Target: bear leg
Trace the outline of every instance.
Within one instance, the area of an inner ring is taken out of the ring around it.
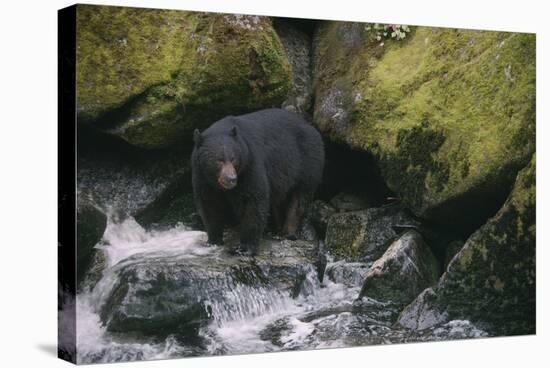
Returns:
[[[283,228],[283,236],[290,240],[297,240],[297,232],[300,225],[301,220],[304,214],[306,205],[307,205],[309,196],[298,192],[292,194],[287,210],[285,224]]]
[[[201,210],[199,211],[205,228],[208,236],[208,243],[212,244],[223,245],[223,233],[225,225],[225,221],[224,216],[225,211],[212,203],[204,203]]]
[[[223,225],[222,223],[210,221],[205,223],[205,226],[207,230],[208,238],[208,243],[212,244],[223,245]]]
[[[240,252],[253,256],[257,254],[260,241],[267,222],[267,215],[269,211],[268,200],[260,200],[259,202],[251,201],[245,206],[243,215],[241,219],[240,228]]]
[[[274,203],[276,204],[272,204],[271,211],[271,228],[274,233],[280,233],[282,229],[283,225],[284,211],[284,207],[283,205],[279,203]]]

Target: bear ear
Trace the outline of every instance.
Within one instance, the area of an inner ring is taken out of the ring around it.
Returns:
[[[238,136],[237,135],[237,126],[233,126],[230,131],[230,135],[234,137]]]
[[[197,129],[194,130],[193,139],[196,146],[199,146],[202,140],[201,134],[199,130]]]

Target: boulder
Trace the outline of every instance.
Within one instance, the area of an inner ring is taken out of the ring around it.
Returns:
[[[167,194],[179,191],[181,195],[191,191],[190,174],[190,159],[191,153],[189,147],[176,147],[172,149],[156,150],[145,150],[130,145],[126,142],[89,127],[78,128],[78,142],[77,179],[78,190],[84,190],[93,194],[95,203],[103,208],[107,208],[111,211],[110,215],[116,215],[121,218],[128,216],[137,216],[161,197]],[[149,219],[153,222],[159,221],[163,215],[159,212],[173,212],[165,199],[162,205],[168,207],[164,209],[157,207],[158,211],[150,211],[156,214]]]
[[[384,207],[375,208],[359,211],[345,212],[333,214],[329,219],[327,226],[325,241],[326,250],[337,257],[346,259],[350,261],[373,261],[382,255],[390,244],[399,234],[399,227],[414,226],[419,224],[399,206],[393,205]]]
[[[399,237],[387,250],[384,255],[373,263],[366,275],[359,297],[368,297],[383,301],[390,301],[398,304],[405,305],[415,299],[422,290],[436,283],[439,273],[439,264],[435,257],[422,238],[420,234],[413,230],[409,230]]]
[[[381,45],[367,24],[340,22],[325,22],[318,29],[314,42],[314,83],[315,89],[314,122],[328,139],[374,155],[386,183],[416,215],[444,225],[455,226],[459,224],[475,229],[495,213],[506,198],[518,171],[527,164],[535,149],[535,34],[530,34],[419,27],[413,27],[404,40],[388,39]]]
[[[444,273],[432,291],[426,292],[430,297],[421,296],[402,312],[398,322],[407,327],[419,329],[429,327],[441,319],[430,317],[445,315],[452,319],[466,318],[472,321],[489,324],[494,333],[503,335],[535,333],[536,300],[535,275],[535,237],[536,233],[535,210],[535,156],[528,165],[519,173],[512,192],[506,202],[496,215],[469,237],[462,249],[454,256]]]
[[[399,316],[397,325],[410,329],[421,331],[439,325],[448,321],[448,316],[443,310],[441,312],[431,308],[431,302],[438,297],[437,296],[432,287],[426,289],[415,298],[415,300],[405,307]]]
[[[349,262],[341,260],[340,261],[327,263],[324,275],[327,279],[338,284],[343,284],[350,288],[354,288],[355,287],[360,288],[362,285],[366,275],[368,272],[370,264],[362,262]]]
[[[189,136],[195,128],[203,129],[222,117],[267,107],[280,106],[287,95],[292,83],[292,70],[283,47],[268,17],[132,8],[77,5],[77,89],[78,93],[77,105],[78,121],[105,130],[139,147],[154,148],[170,146]]]
[[[139,224],[145,228],[165,228],[174,226],[179,223],[189,226],[194,229],[202,229],[202,223],[196,211],[192,189],[191,180],[191,170],[189,166],[182,166],[177,175],[170,182],[158,196],[147,205],[136,212],[134,217]]]
[[[315,246],[311,243],[300,241],[283,241],[265,240],[260,247],[259,254],[254,258],[230,255],[226,248],[204,246],[194,254],[189,252],[182,254],[161,254],[150,256],[137,255],[121,262],[112,269],[113,275],[107,278],[116,280],[100,312],[101,319],[108,331],[141,333],[166,336],[172,333],[195,334],[198,327],[213,321],[217,322],[260,315],[280,307],[286,300],[299,294],[309,272],[314,272]]]
[[[95,251],[94,247],[101,239],[107,226],[107,216],[100,210],[99,210],[92,200],[90,193],[84,191],[78,193],[77,198],[77,278],[78,284],[80,284],[91,264]]]

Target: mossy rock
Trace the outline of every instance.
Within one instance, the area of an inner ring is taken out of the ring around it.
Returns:
[[[420,27],[414,27],[404,40],[387,40],[382,47],[362,23],[326,22],[318,30],[314,44],[314,71],[316,95],[314,121],[320,129],[330,139],[373,154],[378,160],[382,175],[387,184],[417,215],[446,224],[453,224],[466,218],[472,218],[472,225],[492,215],[505,199],[519,170],[526,165],[535,149],[535,35],[529,34]]]
[[[529,165],[519,173],[512,192],[507,201],[497,214],[471,236],[460,251],[451,261],[442,277],[430,293],[430,298],[421,298],[408,307],[400,318],[404,325],[410,325],[412,321],[422,321],[421,327],[429,327],[429,321],[441,319],[428,316],[444,316],[448,319],[467,318],[474,322],[487,323],[496,334],[535,334],[536,300],[535,275],[536,215],[535,159],[534,155]],[[417,311],[417,315],[411,320],[410,311]]]
[[[325,241],[326,250],[338,259],[345,259],[349,261],[374,261],[382,255],[399,234],[398,226],[416,227],[420,224],[398,205],[356,211],[335,213],[330,216],[327,223]]]
[[[204,128],[225,115],[241,113],[266,107],[279,106],[286,97],[292,83],[292,70],[283,47],[272,26],[270,18],[265,17],[148,9],[79,5],[77,11],[77,107],[79,123],[89,124],[116,134],[134,145],[147,148],[156,148],[172,145],[178,142],[195,128]]]

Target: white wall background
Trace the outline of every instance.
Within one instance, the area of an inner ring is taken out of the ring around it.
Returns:
[[[69,364],[56,359],[57,247],[57,164],[57,17],[56,10],[73,3],[60,0],[38,1],[4,1],[0,14],[0,286],[0,367],[61,367]],[[537,90],[538,186],[537,281],[538,287],[537,310],[537,336],[487,339],[474,341],[429,343],[227,357],[201,358],[156,362],[113,364],[109,367],[216,367],[220,365],[244,367],[293,367],[390,366],[455,367],[479,366],[517,367],[540,366],[549,362],[550,330],[548,312],[548,243],[550,239],[547,220],[543,215],[548,208],[549,169],[548,124],[550,26],[544,0],[498,1],[465,0],[453,1],[392,0],[388,1],[334,0],[329,2],[288,0],[255,1],[251,0],[190,0],[128,1],[94,1],[94,3],[286,16],[322,19],[331,19],[532,32],[537,32]]]

